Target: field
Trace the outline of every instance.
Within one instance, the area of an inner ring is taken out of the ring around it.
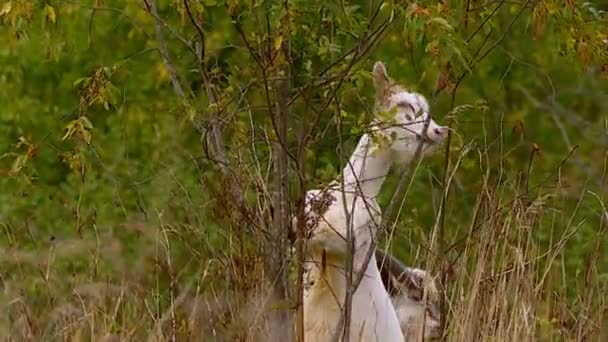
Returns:
[[[429,269],[441,286],[445,321],[443,341],[606,341],[608,335],[608,7],[598,1],[338,1],[144,0],[46,1],[16,0],[0,2],[0,321],[0,341],[281,341],[297,324],[277,323],[276,317],[296,318],[302,241],[290,234],[292,217],[298,215],[305,189],[319,188],[335,179],[375,114],[371,70],[375,61],[384,61],[393,79],[427,96],[435,121],[452,127],[448,138],[436,154],[415,165],[393,167],[378,200],[383,208],[397,208],[385,218],[388,228],[378,245],[409,265]]]

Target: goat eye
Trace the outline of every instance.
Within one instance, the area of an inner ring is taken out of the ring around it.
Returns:
[[[418,301],[418,302],[422,300],[423,295],[422,291],[416,289],[410,292],[410,298],[411,298],[416,301]]]
[[[396,104],[398,107],[403,108],[410,109],[415,112],[413,105],[407,102],[400,102]]]

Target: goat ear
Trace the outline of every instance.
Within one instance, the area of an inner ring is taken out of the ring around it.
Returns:
[[[424,289],[424,283],[426,279],[426,272],[416,269],[412,269],[408,268],[407,272],[404,272],[401,276],[402,282],[411,290],[420,289]]]
[[[379,90],[385,89],[387,85],[389,80],[388,74],[385,66],[385,64],[379,61],[374,64],[373,68],[374,84],[376,89]]]
[[[425,278],[426,274],[421,272],[418,270],[409,270],[411,271],[404,274],[405,278],[403,282],[407,289],[408,295],[413,299],[418,301],[422,300],[424,290],[424,286]]]
[[[374,80],[374,85],[376,92],[376,104],[381,108],[385,106],[386,104],[387,97],[390,81],[385,65],[381,62],[375,62],[374,66],[372,71]]]

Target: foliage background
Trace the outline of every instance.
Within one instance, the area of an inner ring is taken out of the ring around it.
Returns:
[[[608,151],[608,8],[605,3],[573,1],[318,1],[189,1],[149,1],[48,1],[14,0],[0,4],[0,227],[0,306],[0,336],[7,340],[52,339],[82,340],[112,334],[128,339],[244,339],[253,337],[251,319],[262,314],[248,312],[250,293],[265,293],[259,280],[274,269],[263,266],[272,253],[272,240],[287,244],[285,231],[270,222],[276,175],[272,165],[278,163],[276,115],[284,113],[276,104],[290,97],[285,140],[286,150],[302,163],[289,159],[289,197],[293,213],[301,190],[319,186],[334,179],[372,115],[373,95],[369,70],[375,60],[384,60],[392,77],[429,97],[435,119],[454,128],[445,151],[421,164],[408,191],[390,250],[408,264],[426,266],[446,276],[450,341],[483,336],[578,340],[606,338],[605,314],[608,256],[606,252]],[[228,178],[214,158],[213,147],[204,142],[219,117],[230,170]],[[483,286],[485,276],[501,278],[495,283],[523,285],[481,289],[474,304],[466,298],[472,283]],[[255,218],[253,223],[232,204],[231,188],[235,183]],[[401,176],[400,168],[390,178],[381,199],[385,206]],[[497,308],[472,331],[476,306]],[[526,326],[515,308],[522,297],[532,314]],[[200,56],[201,39],[188,11],[204,32],[204,55]],[[452,175],[449,194],[441,206],[447,175]],[[503,271],[518,269],[516,278],[503,277]],[[184,93],[176,90],[175,74]],[[442,242],[432,243],[435,231]],[[234,329],[240,323],[251,328]]]

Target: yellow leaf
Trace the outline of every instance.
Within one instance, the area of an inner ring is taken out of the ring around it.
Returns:
[[[557,4],[553,2],[549,2],[546,6],[546,11],[548,14],[553,16],[558,13],[560,9]]]
[[[12,8],[12,1],[8,1],[8,2],[4,4],[0,10],[0,17],[1,17],[9,13],[11,13],[10,12]]]
[[[89,145],[90,145],[91,141],[91,133],[88,131],[84,130],[81,132],[83,140]]]
[[[89,130],[93,129],[93,126],[89,119],[85,116],[81,116],[79,119],[83,127]]]
[[[51,6],[47,4],[44,9],[44,14],[45,18],[48,22],[52,22],[54,25],[56,22],[56,14],[55,9]]]
[[[188,103],[187,102],[186,109],[186,114],[187,112],[188,119],[192,121],[196,116],[196,109]]]
[[[277,51],[281,48],[283,40],[283,38],[281,34],[280,36],[276,37],[274,44],[274,49]]]
[[[158,84],[159,83],[163,83],[169,80],[170,76],[168,71],[164,63],[160,62],[156,65],[157,77]]]
[[[72,120],[64,127],[65,132],[64,136],[60,139],[63,140],[65,140],[71,136],[76,130],[77,129],[76,124],[77,126],[77,120]]]
[[[11,168],[11,173],[14,174],[18,173],[19,171],[23,169],[23,168],[26,164],[27,160],[27,156],[25,155],[21,155],[15,159]]]

